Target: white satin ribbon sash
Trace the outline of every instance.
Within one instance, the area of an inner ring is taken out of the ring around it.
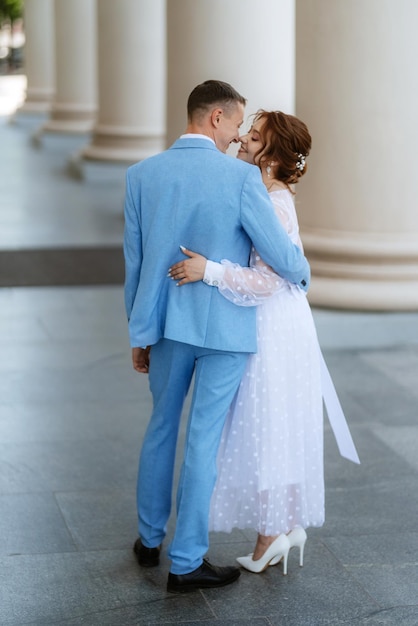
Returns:
[[[349,429],[349,428],[340,403],[331,377],[323,356],[321,350],[319,349],[320,356],[322,393],[329,421],[335,437],[341,456],[355,463],[361,464]]]

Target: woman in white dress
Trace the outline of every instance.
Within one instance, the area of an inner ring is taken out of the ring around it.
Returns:
[[[170,274],[179,286],[202,279],[210,286],[218,288],[224,297],[241,306],[257,306],[258,352],[250,356],[241,384],[227,418],[218,455],[218,476],[211,503],[210,530],[229,532],[234,528],[257,530],[258,536],[254,553],[237,559],[244,568],[258,573],[284,559],[283,573],[287,573],[287,558],[291,546],[299,546],[301,566],[307,528],[322,526],[324,518],[323,437],[323,414],[319,347],[312,315],[305,293],[273,272],[252,249],[249,267],[241,267],[226,260],[216,264],[197,253],[181,248],[189,258],[171,267]],[[250,131],[240,138],[241,146],[237,157],[259,167],[277,215],[293,241],[301,246],[292,186],[307,172],[306,160],[311,147],[311,137],[305,124],[296,117],[275,111],[269,112],[261,110],[256,114]]]

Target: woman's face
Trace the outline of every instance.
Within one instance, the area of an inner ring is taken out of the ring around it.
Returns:
[[[260,155],[255,156],[264,146],[260,133],[265,120],[261,119],[255,121],[247,134],[240,136],[239,141],[241,142],[241,146],[236,157],[251,164],[259,165]]]

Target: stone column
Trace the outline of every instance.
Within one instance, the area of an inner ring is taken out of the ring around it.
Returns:
[[[167,2],[168,44],[167,138],[170,145],[184,130],[187,122],[186,109],[187,98],[191,90],[198,84],[208,79],[218,79],[231,83],[248,101],[246,112],[247,117],[259,108],[276,109],[293,112],[294,106],[294,85],[295,11],[294,0],[177,0]],[[247,120],[242,129],[248,129]]]
[[[53,0],[26,0],[24,6],[24,24],[25,36],[24,59],[24,69],[27,80],[26,98],[18,112],[34,114],[50,112],[55,89],[54,60],[54,29]]]
[[[56,70],[56,92],[52,107],[50,120],[43,126],[42,131],[82,134],[91,131],[94,125],[97,107],[96,43],[96,0],[55,0],[55,48]]]
[[[415,173],[418,139],[418,75],[413,66],[418,53],[416,26],[418,22],[418,4],[413,0],[400,0],[395,3],[388,0],[297,0],[297,92],[296,113],[307,123],[313,137],[313,146],[309,162],[309,171],[301,183],[297,198],[302,237],[313,275],[309,298],[312,305],[347,309],[374,310],[418,310],[418,179]]]
[[[82,157],[89,160],[123,162],[135,162],[159,152],[164,148],[165,128],[165,82],[166,78],[165,45],[165,0],[98,0],[99,100],[99,110],[92,141],[82,152]]]

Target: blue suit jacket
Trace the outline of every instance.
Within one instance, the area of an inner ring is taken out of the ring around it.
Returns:
[[[257,348],[256,338],[255,307],[237,307],[220,295],[217,289],[198,282],[179,287],[167,275],[168,267],[185,258],[178,248],[182,245],[215,261],[226,258],[241,265],[248,265],[252,242],[264,260],[282,276],[307,290],[310,275],[308,263],[299,249],[290,240],[276,217],[258,168],[220,152],[211,141],[197,138],[178,139],[167,151],[135,164],[128,169],[126,179],[124,251],[126,268],[125,287],[125,302],[129,325],[131,347],[154,345],[161,337],[198,346],[228,351],[256,352]]]

